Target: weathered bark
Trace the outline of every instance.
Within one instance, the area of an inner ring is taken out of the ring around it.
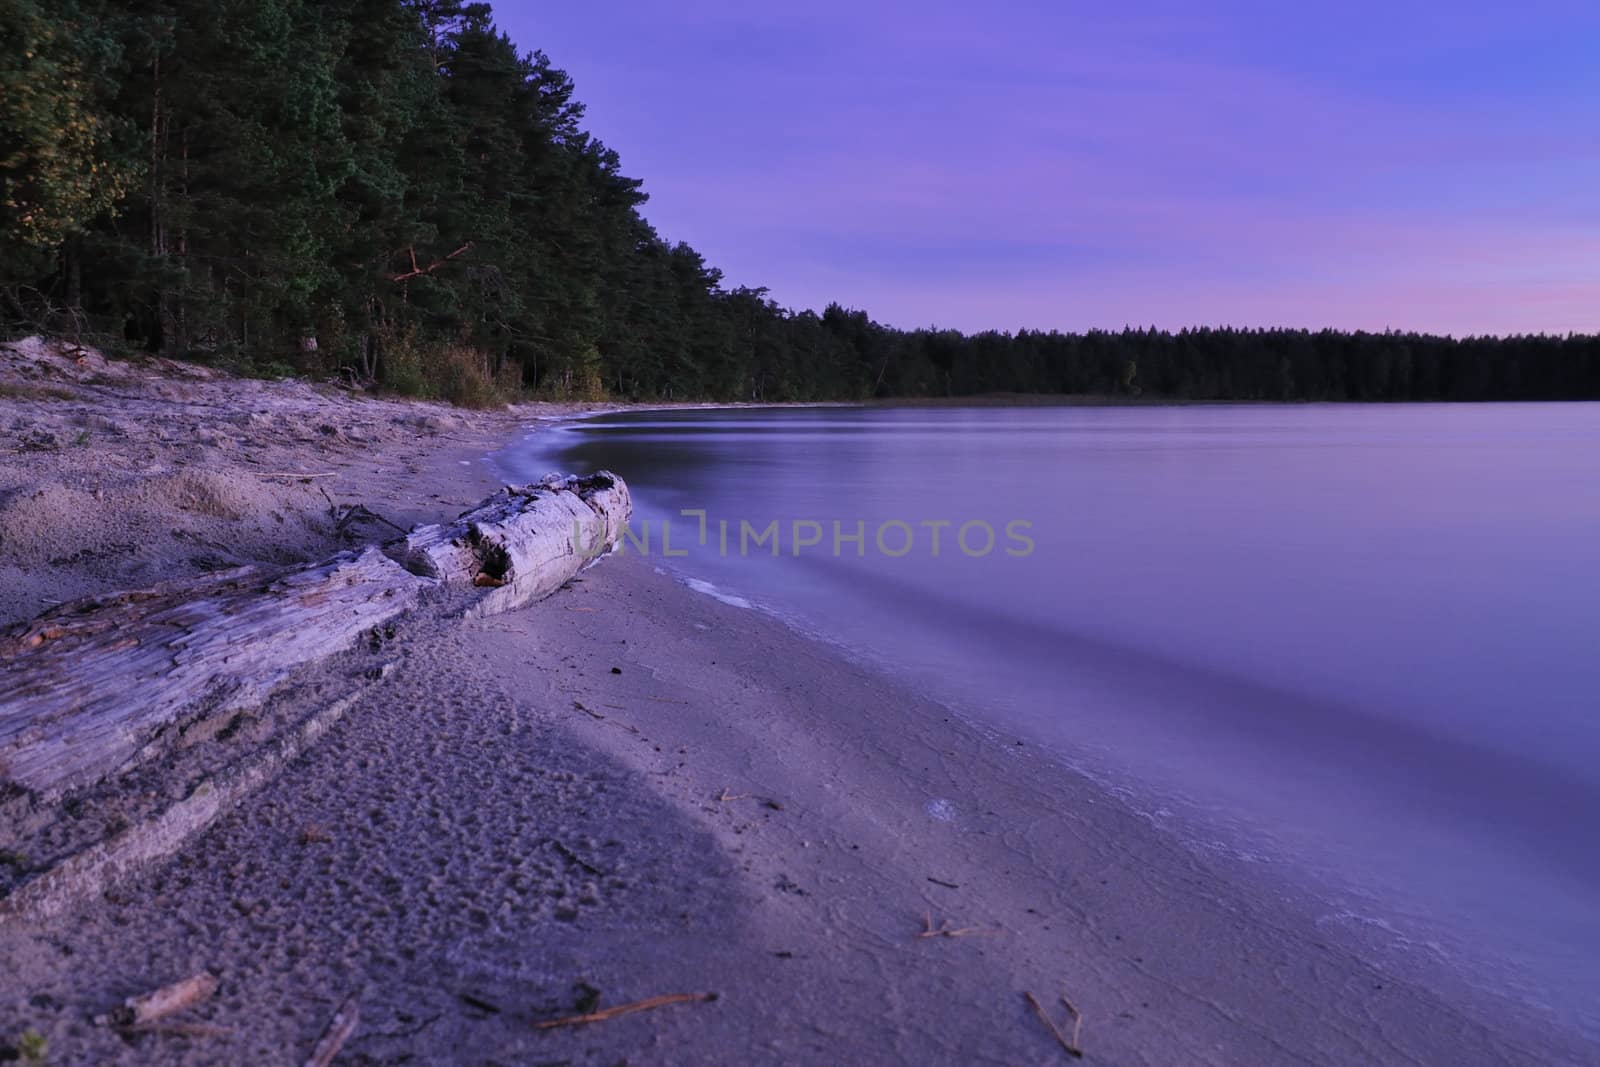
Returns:
[[[170,738],[193,722],[260,706],[293,671],[349,648],[415,606],[424,592],[442,587],[483,590],[468,611],[485,615],[517,607],[552,592],[617,543],[632,510],[628,490],[621,480],[606,473],[585,479],[555,478],[524,488],[508,488],[454,522],[417,528],[385,550],[370,548],[285,574],[254,567],[79,601],[0,633],[0,793],[36,806],[171,751]],[[206,779],[169,808],[52,864],[0,899],[0,917],[49,914],[147,860],[170,853],[311,744],[343,713],[353,695],[321,709],[259,752]]]
[[[412,607],[426,584],[372,548],[280,577],[257,568],[244,568],[142,591],[92,598],[59,608],[0,636],[0,780],[45,795],[97,780],[125,765],[159,733],[185,718],[258,705],[294,668],[353,646],[358,638]]]
[[[471,614],[486,615],[508,610],[547,596],[617,543],[631,514],[631,499],[624,482],[606,471],[588,478],[555,478],[520,488],[509,487],[451,523],[421,527],[389,546],[390,555],[414,573],[455,586],[475,586],[492,590],[473,607]]]

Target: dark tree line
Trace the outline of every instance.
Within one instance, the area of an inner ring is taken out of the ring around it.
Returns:
[[[784,310],[761,289],[723,288],[721,274],[687,244],[667,242],[641,216],[641,182],[623,175],[617,154],[585,132],[572,81],[540,52],[523,55],[493,25],[488,4],[447,0],[0,0],[0,319],[6,331],[76,332],[112,345],[271,371],[351,375],[399,391],[476,402],[525,388],[556,396],[784,400],[1025,392],[1221,399],[1346,400],[1600,397],[1600,341],[1590,337],[1444,338],[1412,334],[1234,330],[980,333],[892,330],[835,304],[821,314]]]

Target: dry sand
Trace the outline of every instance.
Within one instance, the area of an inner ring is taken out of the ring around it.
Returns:
[[[990,736],[769,619],[692,593],[636,556],[612,556],[544,604],[470,624],[422,616],[383,654],[399,667],[371,685],[321,744],[219,822],[176,860],[150,869],[58,922],[0,930],[0,1049],[34,1030],[57,1063],[301,1063],[344,998],[357,994],[361,1020],[339,1063],[396,1064],[1071,1063],[1023,998],[1032,991],[1064,1021],[1063,993],[1082,1011],[1084,1062],[1114,1064],[1583,1063],[1596,1053],[1469,994],[1396,981],[1321,938],[1311,920],[1238,871],[1186,852],[1098,788],[1009,739]],[[403,445],[416,472],[380,487],[362,465],[401,469],[312,443],[281,443],[277,463],[343,465],[346,495],[419,517],[450,487],[473,496],[454,451],[480,445],[459,429],[459,439]],[[206,969],[221,979],[217,995],[178,1018],[228,1027],[227,1036],[123,1035],[91,1022],[125,998]],[[677,992],[719,995],[579,1027],[537,1030],[540,1020]],[[355,651],[326,670],[347,673],[371,652]]]
[[[249,563],[290,565],[318,560],[355,544],[386,540],[401,528],[454,515],[497,487],[481,456],[529,420],[597,405],[525,404],[512,411],[470,412],[440,404],[384,400],[330,385],[241,379],[171,360],[109,361],[93,350],[32,339],[0,346],[0,625],[27,618],[61,601]],[[371,512],[340,520],[354,504]]]

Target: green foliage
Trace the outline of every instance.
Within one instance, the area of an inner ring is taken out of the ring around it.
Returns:
[[[443,349],[431,379],[440,385],[440,398],[464,407],[475,408],[488,408],[499,402],[495,381],[488,366],[488,357],[480,351],[461,345],[452,345]]]
[[[402,327],[384,327],[380,329],[381,352],[381,383],[386,391],[418,398],[440,399],[469,408],[487,408],[517,399],[522,387],[520,368],[506,362],[498,371],[492,366],[493,355],[464,343],[446,343],[429,340],[413,323]]]
[[[641,181],[624,175],[618,154],[586,132],[573,81],[542,52],[519,54],[484,4],[445,0],[0,0],[0,329],[86,333],[110,343],[202,359],[258,375],[351,373],[395,393],[486,406],[527,391],[546,397],[781,401],[1016,392],[1245,400],[1412,400],[1600,397],[1600,340],[1586,337],[1440,338],[1409,334],[1234,330],[978,333],[890,329],[836,303],[820,313],[783,309],[762,289],[724,288],[722,274],[689,245],[668,243],[644,220]]]
[[[17,1050],[23,1061],[32,1064],[41,1064],[47,1061],[49,1050],[49,1044],[47,1039],[36,1030],[29,1029],[20,1036],[17,1043]]]
[[[296,376],[295,367],[280,361],[274,361],[263,363],[251,363],[246,370],[249,376],[266,380],[279,380],[292,378]]]
[[[63,0],[0,0],[0,111],[0,246],[52,251],[103,211],[109,210],[133,187],[138,169],[118,151],[124,121],[105,108],[103,74],[117,63],[120,52],[106,22],[96,19],[95,5]]]
[[[424,397],[429,394],[427,342],[422,340],[414,323],[403,326],[384,325],[377,328],[375,344],[381,346],[382,360],[378,365],[380,371],[379,380],[386,390],[403,396]]]

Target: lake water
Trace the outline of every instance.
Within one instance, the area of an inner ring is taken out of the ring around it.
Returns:
[[[698,588],[840,643],[1002,735],[1043,745],[1200,849],[1216,849],[1308,889],[1328,924],[1538,1006],[1563,1023],[1600,1038],[1600,404],[1544,405],[704,410],[618,415],[558,424],[497,457],[516,476],[610,468],[628,479],[655,563]]]

